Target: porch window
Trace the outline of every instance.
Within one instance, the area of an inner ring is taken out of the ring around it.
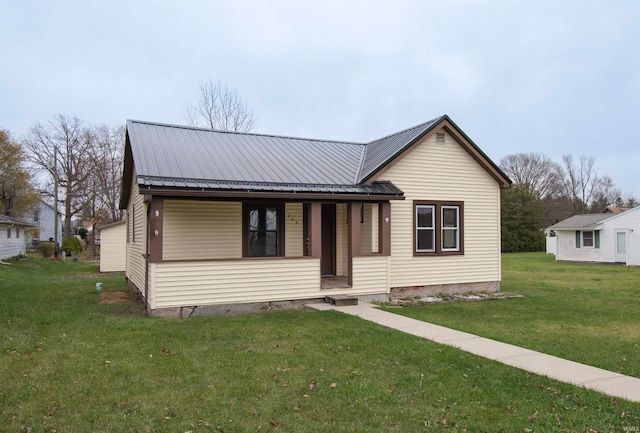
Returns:
[[[439,255],[464,254],[463,245],[463,202],[414,201],[414,255]]]
[[[284,256],[284,207],[279,204],[245,204],[243,207],[243,222],[244,246],[243,251],[245,257],[273,257]]]

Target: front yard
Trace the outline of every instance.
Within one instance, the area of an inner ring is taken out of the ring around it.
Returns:
[[[265,431],[302,432],[465,432],[625,432],[640,428],[640,405],[613,398],[528,373],[334,312],[294,311],[218,318],[214,317],[166,320],[142,316],[139,303],[99,304],[94,284],[101,281],[105,292],[125,290],[122,274],[96,277],[97,264],[29,259],[0,267],[0,381],[0,424],[6,432],[228,432]],[[555,266],[569,282],[578,278],[570,266],[541,262],[538,256],[505,257],[503,290],[525,294],[525,299],[468,304],[454,304],[416,309],[416,314],[460,317],[473,321],[507,320],[496,309],[513,310],[525,303],[523,321],[540,318],[529,327],[550,342],[561,332],[550,332],[558,326],[582,339],[581,325],[569,327],[572,317],[555,318],[558,300],[546,274],[533,278],[540,266]],[[577,284],[563,299],[575,306],[577,316],[591,303],[626,304],[616,325],[623,332],[638,332],[638,300],[628,301],[613,293],[593,299],[594,288],[582,289]],[[615,339],[608,347],[616,351],[615,367],[637,375],[638,346],[628,346],[624,338]],[[585,349],[583,356],[596,366],[602,351]],[[524,333],[524,326],[511,328],[505,323],[502,335]],[[536,293],[534,284],[521,284],[530,279],[539,279],[540,291]],[[613,319],[606,314],[593,319],[603,324]],[[631,272],[628,282],[638,282],[638,275]],[[530,311],[535,306],[549,311]]]
[[[640,269],[617,265],[556,262],[554,256],[541,253],[520,253],[502,255],[503,271],[502,291],[525,295],[520,299],[504,300],[497,302],[472,302],[433,305],[387,310],[395,313],[460,330],[605,369],[640,378]]]

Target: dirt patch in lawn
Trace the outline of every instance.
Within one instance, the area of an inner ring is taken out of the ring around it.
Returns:
[[[138,298],[132,294],[127,292],[119,291],[113,292],[104,292],[100,293],[99,300],[99,304],[116,304],[134,301]]]

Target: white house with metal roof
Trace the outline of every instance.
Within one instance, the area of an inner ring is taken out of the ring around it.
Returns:
[[[361,143],[230,132],[138,121],[127,121],[121,209],[126,209],[126,273],[128,281],[139,289],[151,314],[173,317],[204,314],[223,314],[244,309],[271,309],[327,297],[346,296],[371,299],[441,293],[499,290],[501,275],[500,248],[500,188],[509,188],[511,181],[447,115],[367,143]]]
[[[615,263],[623,263],[636,266],[640,265],[640,206],[618,213],[609,212],[596,214],[586,214],[576,215],[551,226],[546,229],[546,233],[555,232],[556,244],[556,260]]]

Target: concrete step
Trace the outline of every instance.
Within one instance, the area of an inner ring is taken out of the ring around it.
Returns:
[[[337,306],[343,306],[358,305],[358,298],[345,295],[336,295],[332,296],[325,296],[325,302]]]

